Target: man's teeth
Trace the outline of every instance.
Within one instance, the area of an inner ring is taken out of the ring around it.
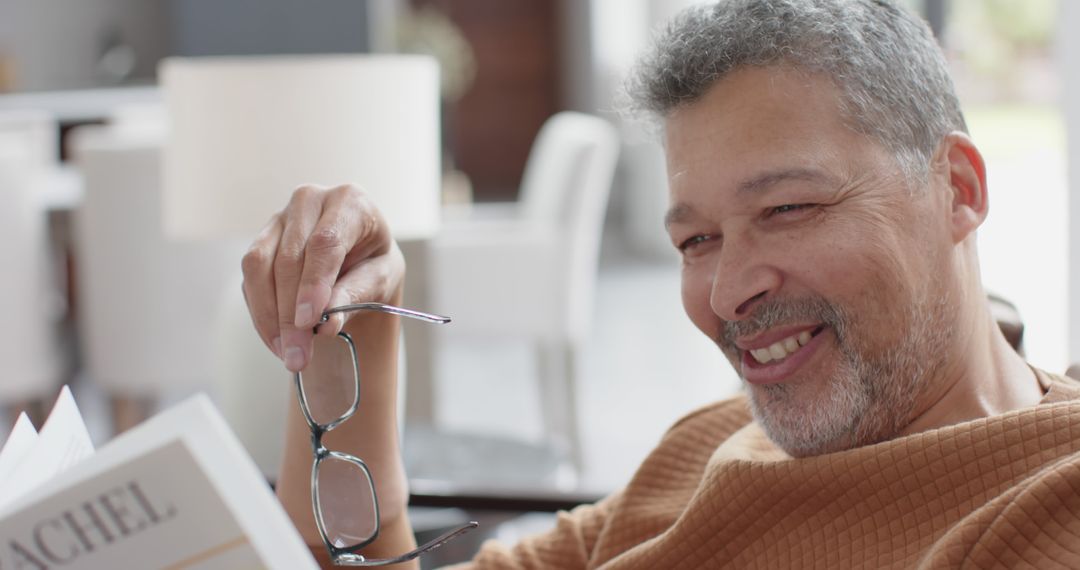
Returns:
[[[789,355],[797,351],[811,340],[812,336],[810,331],[803,331],[803,332],[781,340],[767,347],[749,351],[756,361],[763,364],[771,361],[784,359]]]

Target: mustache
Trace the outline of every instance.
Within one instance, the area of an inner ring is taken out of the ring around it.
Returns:
[[[844,341],[847,320],[844,310],[820,297],[807,297],[795,299],[772,299],[761,302],[746,319],[735,321],[724,321],[717,343],[724,349],[736,351],[735,338],[751,336],[774,327],[791,323],[813,321],[822,323],[834,329],[839,341]]]

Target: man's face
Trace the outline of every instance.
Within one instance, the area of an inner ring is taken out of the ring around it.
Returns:
[[[932,377],[940,372],[956,306],[949,300],[953,276],[947,193],[930,188],[910,188],[892,156],[879,144],[845,126],[839,111],[839,91],[829,80],[778,68],[749,68],[723,79],[698,101],[673,113],[666,123],[666,145],[672,206],[667,221],[671,239],[683,254],[682,295],[685,309],[697,328],[716,341],[746,383],[755,416],[771,439],[793,456],[815,455],[889,439],[908,423]]]

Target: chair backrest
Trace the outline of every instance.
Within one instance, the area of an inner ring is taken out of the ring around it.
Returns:
[[[1013,349],[1023,356],[1025,352],[1023,342],[1025,327],[1018,309],[1013,303],[997,294],[990,292],[987,296],[991,314],[1005,338]]]
[[[56,167],[59,163],[59,126],[54,116],[44,111],[34,110],[0,111],[0,132],[12,134],[20,137],[28,153],[26,158],[34,167],[47,169]]]
[[[576,112],[562,112],[553,116],[543,125],[533,145],[524,175],[520,195],[522,217],[528,222],[557,229],[565,243],[566,282],[564,290],[569,292],[564,304],[568,312],[565,324],[572,337],[584,334],[591,317],[603,223],[618,156],[619,138],[614,126],[600,118]]]
[[[21,122],[18,129],[6,129],[9,125],[0,120],[0,193],[3,197],[3,205],[0,209],[0,261],[5,277],[0,283],[0,310],[9,326],[0,331],[0,362],[4,362],[4,379],[0,384],[0,401],[26,400],[45,396],[54,389],[59,373],[59,361],[55,347],[54,328],[56,317],[51,297],[53,290],[50,286],[45,212],[40,197],[40,182],[47,173],[42,163],[41,142],[33,136],[33,131],[43,132],[56,124],[44,118],[39,126]]]
[[[85,182],[85,198],[75,218],[80,337],[89,375],[111,392],[132,395],[156,395],[164,389],[179,390],[208,387],[212,378],[212,335],[222,292],[235,272],[244,244],[223,242],[185,243],[172,242],[163,235],[160,174],[166,133],[155,128],[137,129],[91,126],[78,129],[72,136],[73,155]]]
[[[574,215],[574,208],[584,193],[592,192],[591,199],[580,205],[593,207],[603,201],[604,195],[610,187],[614,160],[617,156],[618,139],[613,127],[602,119],[581,113],[567,111],[556,114],[545,122],[533,143],[526,166],[519,195],[523,218],[546,224],[562,224]],[[595,212],[591,211],[584,214],[595,216]]]

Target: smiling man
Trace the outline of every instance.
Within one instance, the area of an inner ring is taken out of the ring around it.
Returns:
[[[667,217],[668,231],[683,257],[683,301],[692,321],[721,347],[746,382],[755,418],[772,441],[793,456],[820,455],[1035,404],[1043,397],[1040,382],[994,326],[979,279],[974,230],[988,213],[985,171],[977,149],[966,135],[950,90],[939,94],[939,104],[950,104],[939,136],[923,142],[901,139],[915,129],[896,118],[864,127],[846,110],[852,97],[881,106],[880,116],[903,103],[915,107],[913,115],[931,105],[927,100],[878,100],[886,90],[876,87],[860,94],[858,85],[839,86],[826,72],[800,67],[798,61],[781,61],[735,69],[700,94],[679,96],[677,106],[666,110],[665,135],[673,205]],[[680,80],[680,69],[664,68],[649,80],[653,91],[672,97],[662,86]],[[856,61],[832,72],[839,77],[849,76]],[[926,82],[925,73],[912,73],[909,82]],[[888,147],[906,145],[903,155]]]
[[[510,547],[487,543],[472,568],[562,568],[991,567],[1080,567],[1080,387],[1073,381],[1031,367],[1010,347],[991,317],[979,270],[975,233],[989,211],[985,165],[966,129],[942,55],[925,24],[885,0],[730,0],[688,10],[671,24],[639,67],[629,89],[637,107],[659,119],[668,161],[671,205],[665,223],[682,262],[682,301],[693,323],[723,351],[746,383],[746,395],[701,408],[674,425],[625,488],[603,500],[562,515],[553,530]],[[377,211],[357,189],[301,189],[257,240],[245,260],[245,290],[258,330],[292,371],[311,360],[314,316],[330,305],[400,299],[404,265]],[[335,315],[318,332],[330,334],[344,328],[359,338],[366,394],[355,417],[334,433],[334,446],[364,458],[375,474],[384,534],[363,551],[370,557],[402,552],[413,545],[406,514],[407,491],[394,429],[395,321]],[[320,544],[310,507],[308,429],[294,409],[278,494],[309,542]]]

